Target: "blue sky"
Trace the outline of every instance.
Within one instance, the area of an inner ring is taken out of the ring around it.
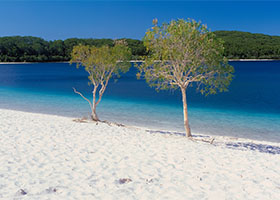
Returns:
[[[261,33],[273,35],[280,35],[280,1],[158,1],[107,1],[91,1],[87,0],[81,1],[68,0],[52,1],[45,1],[41,0],[33,1],[27,1],[23,0],[15,1],[6,1],[0,0],[0,36],[28,35],[41,37],[48,40],[60,39],[64,39],[72,37],[87,38],[130,38],[141,39],[144,35],[146,30],[151,27],[153,18],[158,18],[159,22],[167,22],[173,19],[182,18],[192,18],[205,24],[212,30],[234,30],[247,31],[255,33]]]

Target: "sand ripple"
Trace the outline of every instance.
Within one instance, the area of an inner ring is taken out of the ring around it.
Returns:
[[[0,110],[0,199],[115,199],[280,199],[280,155],[263,153],[255,151],[230,149],[225,146],[217,146],[206,143],[193,142],[180,136],[155,133],[149,133],[144,130],[131,127],[120,127],[113,125],[89,123],[78,123],[69,118],[4,110]]]

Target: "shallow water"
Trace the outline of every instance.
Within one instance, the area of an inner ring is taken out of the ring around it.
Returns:
[[[193,132],[207,134],[232,136],[280,142],[280,61],[271,62],[231,62],[237,72],[228,92],[205,97],[197,93],[193,87],[188,91],[188,100],[190,124]],[[87,83],[87,75],[82,69],[78,69],[65,63],[41,63],[39,64],[20,64],[0,65],[0,108],[52,114],[75,117],[89,116],[89,107],[86,101],[72,91],[72,86],[86,95],[90,95],[90,88]],[[149,128],[164,129],[179,131],[183,131],[183,118],[180,91],[165,91],[157,92],[146,84],[144,80],[137,80],[135,74],[137,69],[133,68],[117,81],[111,81],[97,111],[101,119],[132,125],[144,126]]]

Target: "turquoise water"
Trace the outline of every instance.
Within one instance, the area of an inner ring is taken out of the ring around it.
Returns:
[[[272,62],[230,62],[236,69],[235,78],[230,87],[228,92],[206,97],[199,94],[193,89],[188,90],[188,99],[190,123],[193,133],[234,136],[269,141],[280,142],[280,61]],[[77,70],[74,66],[64,63],[43,63],[39,64],[0,65],[0,108],[10,109],[75,117],[89,116],[89,105],[78,95],[73,93],[72,87],[90,96],[90,88],[87,83],[87,74],[81,69]],[[181,96],[179,91],[163,91],[158,93],[148,87],[144,80],[137,80],[135,76],[136,69],[132,68],[129,73],[125,74],[117,81],[111,81],[97,111],[101,119],[132,125],[143,126],[151,128],[179,131],[183,131],[183,118],[181,104]]]

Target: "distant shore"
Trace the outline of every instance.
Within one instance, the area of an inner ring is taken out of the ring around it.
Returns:
[[[0,64],[29,64],[44,63],[69,63],[69,61],[55,61],[53,62],[0,62]],[[229,59],[229,61],[239,61],[243,62],[258,61],[280,61],[280,59]],[[130,62],[143,62],[143,60],[130,60]]]
[[[44,63],[69,63],[69,61],[55,61],[53,62],[0,62],[0,64],[29,64]]]
[[[229,59],[229,61],[279,61],[280,59]]]

